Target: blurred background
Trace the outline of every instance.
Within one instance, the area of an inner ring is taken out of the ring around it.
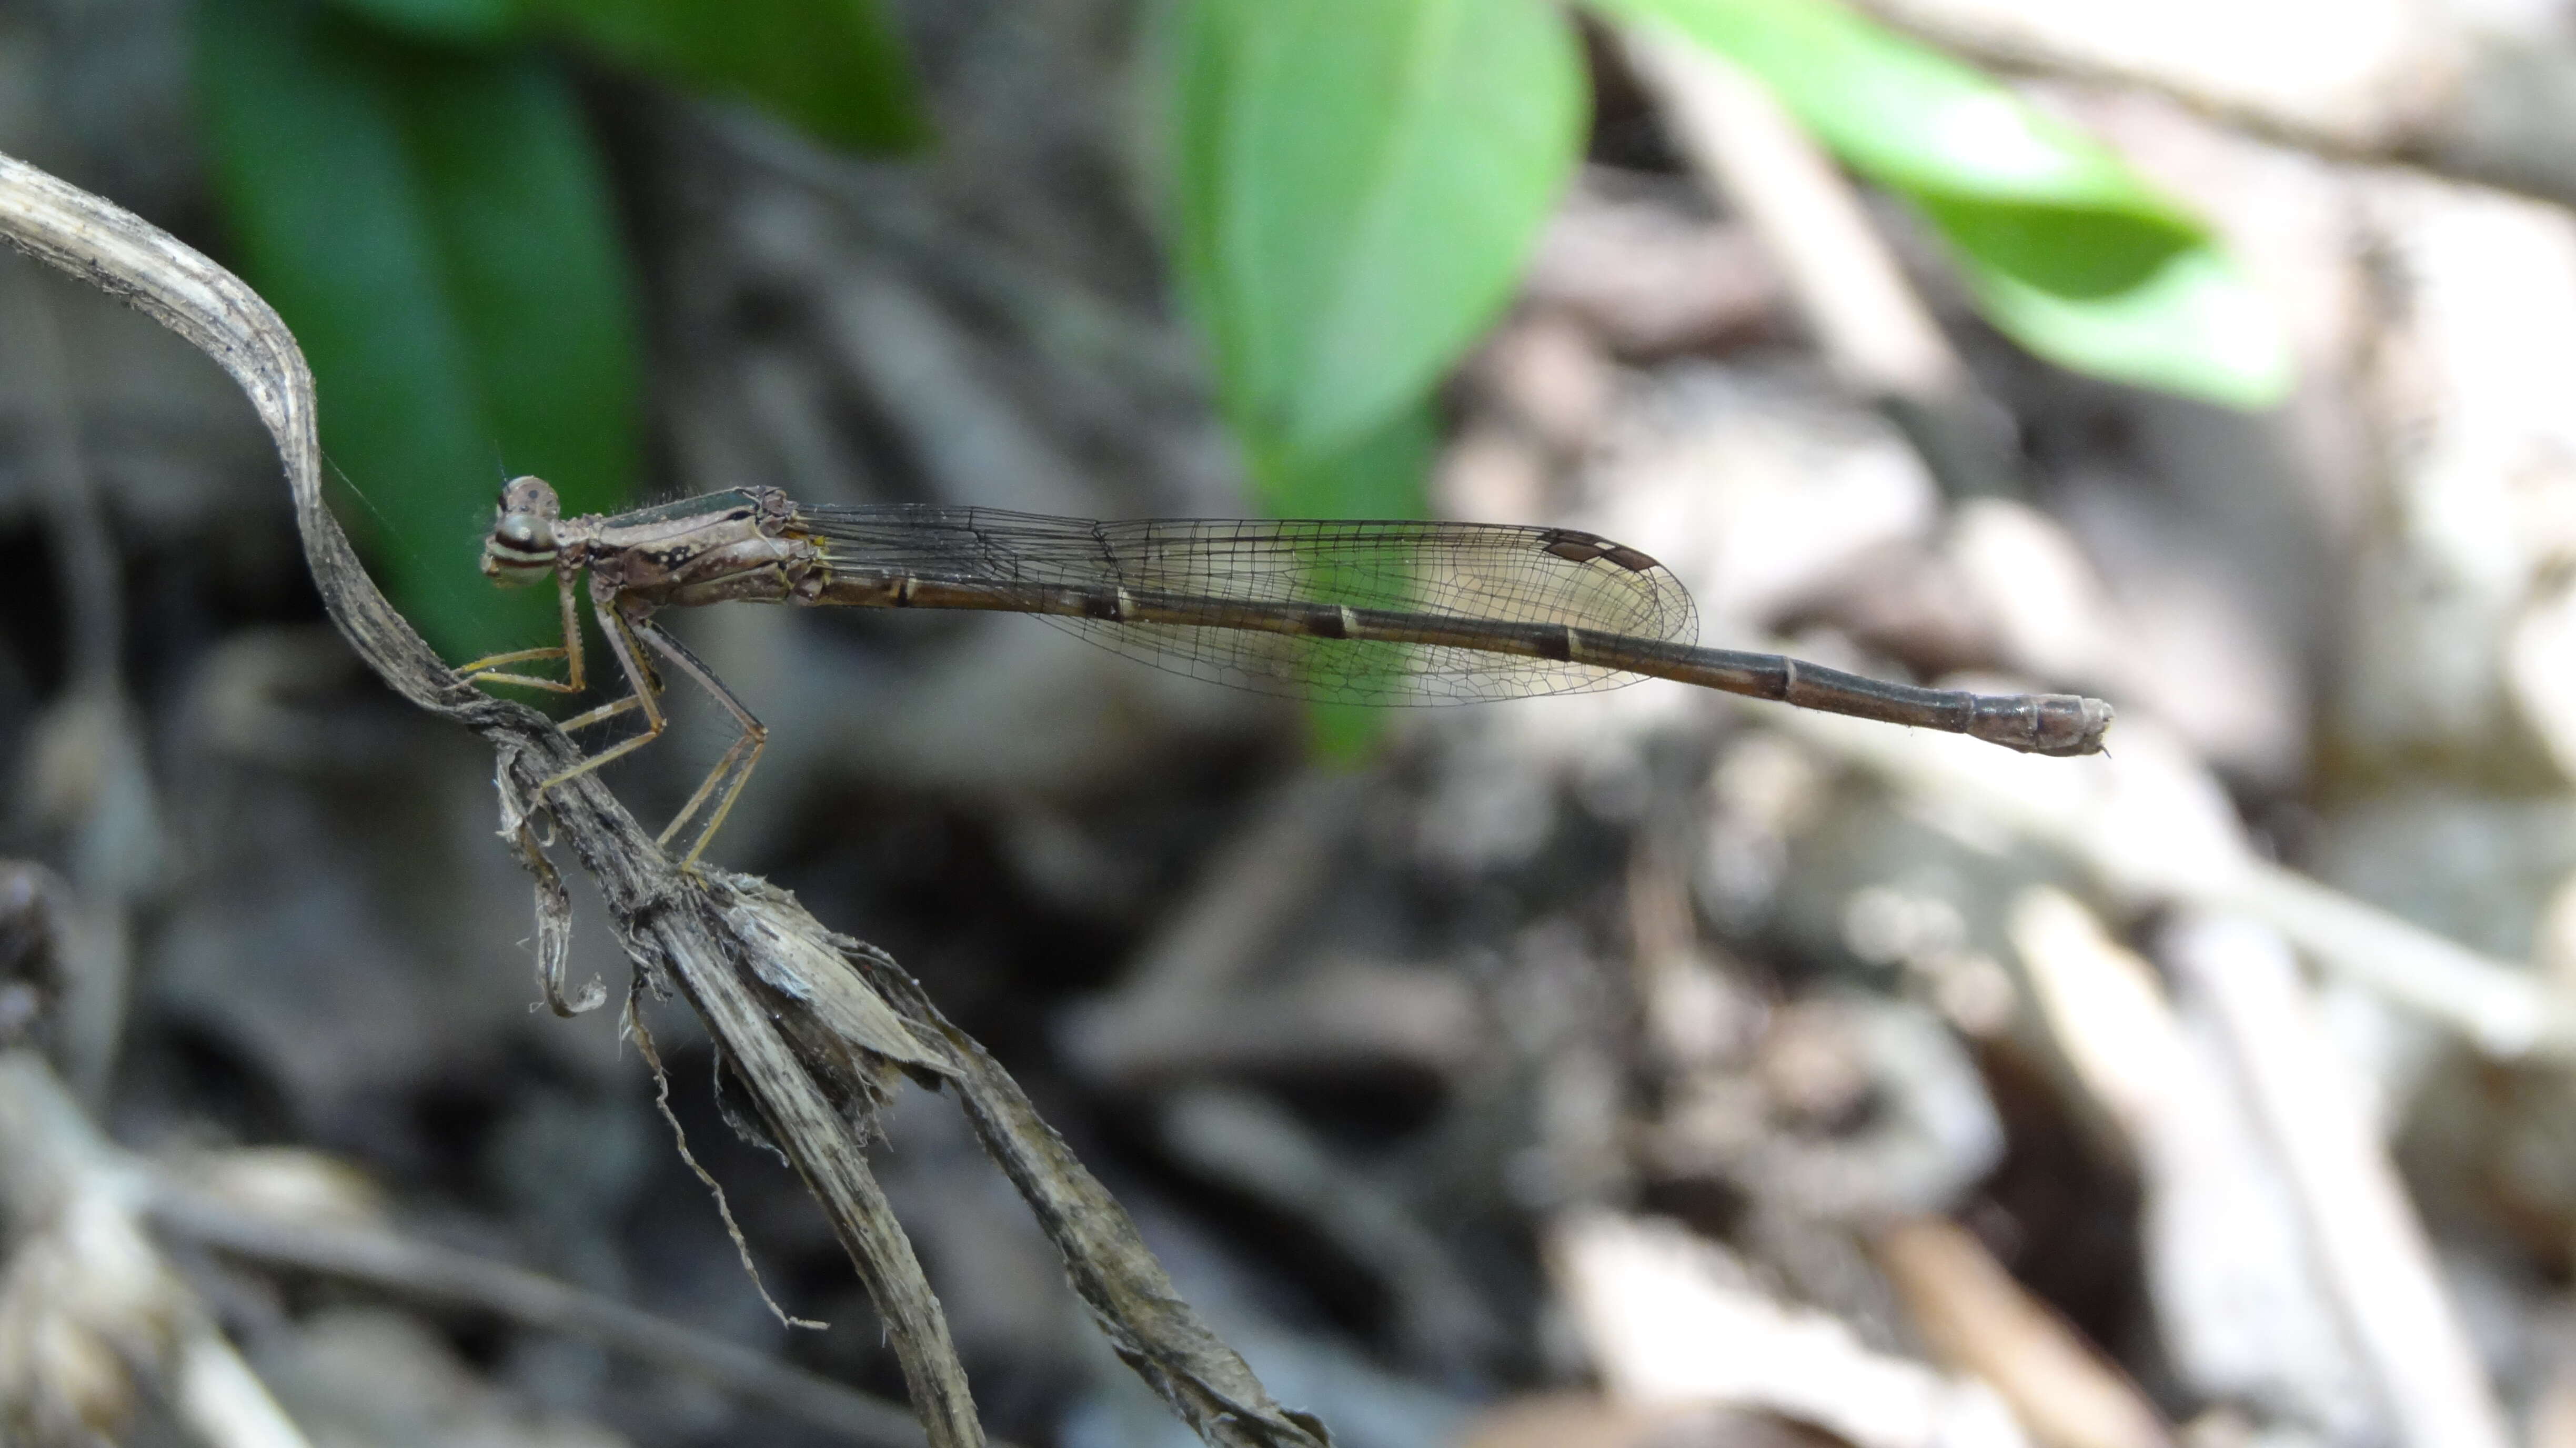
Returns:
[[[2576,14],[2541,0],[2272,0],[2087,8],[2007,0],[736,0],[0,0],[0,148],[140,212],[239,271],[275,303],[312,357],[340,512],[390,593],[451,661],[549,642],[552,596],[496,593],[474,569],[498,482],[535,471],[591,512],[756,483],[807,501],[981,504],[1081,516],[1431,516],[1586,527],[1663,559],[1699,598],[1703,637],[1897,678],[2095,693],[2120,709],[2108,756],[2052,761],[1647,682],[1605,693],[1446,709],[1314,710],[1152,671],[1027,618],[720,608],[671,620],[774,731],[713,854],[891,952],[1019,1078],[1269,1388],[1356,1447],[2576,1444]],[[826,1331],[774,1319],[611,1017],[534,1014],[529,883],[502,847],[480,747],[383,691],[322,619],[268,439],[223,372],[137,312],[12,254],[0,272],[0,1212],[0,1436],[22,1441],[605,1446],[906,1441],[841,1388],[900,1398],[902,1382],[848,1262],[792,1173],[728,1129],[711,1051],[684,1010],[652,1009],[677,1113],[778,1304]],[[1030,1448],[1190,1442],[1096,1336],[1036,1228],[943,1096],[913,1091],[887,1113],[877,1164],[948,1311],[991,1431]],[[611,777],[655,828],[730,741],[715,710],[680,698],[675,731]],[[304,1437],[210,1427],[172,1343],[227,1341]],[[102,1249],[135,1180],[183,1184],[198,1208]],[[577,916],[574,979],[626,977],[597,911]],[[325,1260],[326,1229],[400,1247],[379,1261]]]

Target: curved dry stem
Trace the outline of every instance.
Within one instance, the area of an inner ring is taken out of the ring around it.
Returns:
[[[0,157],[0,234],[25,251],[129,301],[207,352],[242,385],[280,449],[309,566],[333,623],[364,660],[404,698],[477,731],[495,748],[509,838],[526,850],[522,828],[539,785],[579,765],[582,751],[550,721],[526,706],[485,696],[457,677],[376,587],[323,499],[311,375],[299,348],[271,307],[239,279],[140,218],[12,158]],[[723,932],[722,916],[701,907],[702,886],[679,873],[594,774],[579,776],[548,791],[543,805],[572,851],[599,884],[621,943],[647,976],[676,983],[696,1006],[778,1130],[778,1142],[824,1203],[877,1303],[903,1367],[912,1404],[936,1448],[977,1448],[985,1441],[939,1305],[832,1103],[765,1014],[749,1009],[737,965],[754,947]],[[537,886],[541,969],[550,1002],[567,1009],[559,988],[567,906],[559,884],[544,871]]]
[[[940,1307],[862,1154],[867,1117],[904,1074],[927,1084],[955,1084],[979,1135],[1055,1240],[1075,1286],[1122,1355],[1206,1441],[1234,1448],[1324,1448],[1330,1441],[1319,1421],[1276,1405],[1247,1366],[1181,1301],[1123,1213],[979,1045],[945,1022],[888,956],[827,930],[784,893],[748,877],[678,870],[591,771],[543,790],[542,811],[600,889],[616,936],[646,981],[686,996],[745,1086],[773,1138],[824,1206],[879,1310],[904,1370],[912,1406],[934,1448],[975,1448],[985,1442]],[[311,376],[295,341],[267,303],[224,269],[135,216],[14,159],[0,155],[0,238],[137,305],[216,359],[247,392],[281,451],[308,560],[331,619],[361,657],[405,699],[478,732],[494,749],[504,838],[536,877],[540,982],[549,1006],[566,1015],[606,999],[595,985],[567,998],[562,983],[569,903],[529,824],[542,785],[579,765],[582,751],[547,718],[521,704],[484,695],[453,673],[376,587],[322,498]]]

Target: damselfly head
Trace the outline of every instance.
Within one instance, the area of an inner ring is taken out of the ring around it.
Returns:
[[[483,552],[482,571],[503,585],[523,585],[541,581],[554,571],[559,551],[553,527],[560,514],[560,504],[551,485],[532,475],[523,475],[508,482],[498,497],[496,519]]]

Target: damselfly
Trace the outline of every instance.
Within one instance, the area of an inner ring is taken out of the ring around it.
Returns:
[[[1576,529],[1433,522],[1166,520],[1097,522],[986,509],[903,505],[809,507],[772,488],[741,488],[615,515],[564,519],[552,487],[529,475],[504,486],[481,566],[501,584],[559,583],[563,643],[489,657],[461,669],[472,680],[574,694],[586,688],[574,588],[585,569],[594,611],[632,692],[565,722],[571,730],[637,710],[645,727],[548,781],[550,787],[642,748],[666,728],[645,646],[708,691],[742,731],[659,838],[665,846],[713,802],[682,863],[693,864],[733,806],[765,744],[767,730],[710,669],[652,620],[658,609],[738,601],[890,608],[967,609],[1032,613],[1117,652],[1198,678],[1303,698],[1378,703],[1471,701],[1610,688],[1650,675],[1807,708],[1969,735],[2024,752],[2064,756],[2096,752],[2114,713],[2106,702],[2068,694],[1982,695],[1885,682],[1776,655],[1698,648],[1696,606],[1671,572],[1640,551]],[[564,659],[565,678],[507,671],[510,665]]]

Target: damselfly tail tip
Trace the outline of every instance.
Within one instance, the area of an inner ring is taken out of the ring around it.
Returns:
[[[2084,724],[2080,742],[2082,752],[2088,753],[2101,751],[2103,736],[2116,717],[2114,708],[2108,702],[2087,697],[2082,704]]]
[[[2108,702],[2087,696],[2042,696],[2042,726],[2032,752],[2058,757],[2087,755],[2102,752],[2104,735],[2114,720],[2116,711]]]
[[[1979,697],[1967,734],[2022,752],[2061,757],[2100,753],[2103,737],[2116,715],[2112,706],[2105,701],[2075,694]]]

